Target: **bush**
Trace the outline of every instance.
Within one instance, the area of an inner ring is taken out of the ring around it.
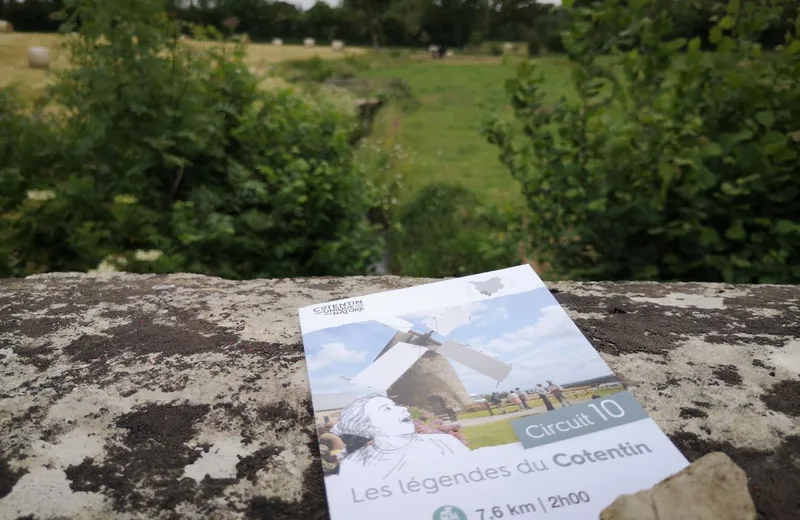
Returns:
[[[409,55],[409,51],[405,49],[397,48],[388,49],[387,53],[390,58],[394,60],[403,60],[408,59]]]
[[[537,56],[541,54],[542,50],[541,38],[535,31],[531,31],[527,39],[527,52],[530,57]]]
[[[377,258],[381,246],[365,216],[377,197],[354,160],[349,140],[356,123],[353,106],[287,89],[262,90],[243,62],[242,45],[215,45],[195,51],[179,42],[180,26],[167,17],[159,0],[122,0],[115,2],[67,1],[72,16],[64,31],[72,31],[75,18],[81,21],[78,36],[67,40],[73,66],[58,76],[44,106],[27,111],[7,89],[0,96],[0,121],[14,132],[0,135],[0,273],[13,276],[49,271],[85,271],[99,266],[144,272],[189,271],[233,278],[365,273]]]
[[[473,193],[464,187],[442,183],[427,185],[399,210],[397,227],[389,237],[389,253],[393,272],[412,276],[447,277],[467,275],[505,267],[518,263],[516,243],[509,229],[511,225],[509,216],[495,209],[484,207]]]
[[[515,113],[516,124],[493,118],[486,128],[488,139],[500,149],[502,160],[521,185],[531,211],[530,242],[539,257],[563,276],[588,279],[645,279],[744,282],[799,282],[800,276],[800,135],[797,123],[800,119],[800,38],[789,34],[785,47],[768,56],[762,54],[756,38],[776,18],[778,11],[759,3],[733,1],[723,8],[709,36],[715,51],[702,53],[699,40],[665,40],[673,24],[657,0],[629,4],[620,0],[606,0],[589,9],[570,9],[573,21],[564,42],[574,69],[575,97],[547,107],[541,79],[532,63],[520,64],[516,77],[507,84]],[[597,59],[610,52],[616,59]]]
[[[299,82],[306,81],[322,83],[326,80],[334,77],[349,78],[354,77],[354,71],[350,70],[341,70],[341,67],[337,70],[332,60],[324,60],[317,56],[308,59],[292,60],[287,61],[279,66],[282,76],[292,82]]]
[[[353,56],[337,60],[323,60],[316,56],[309,59],[287,61],[278,66],[277,73],[287,81],[299,84],[308,89],[318,88],[321,84],[326,86],[346,89],[359,98],[377,98],[384,104],[395,103],[405,111],[413,110],[419,106],[419,102],[414,95],[410,85],[404,80],[397,78],[357,78],[358,73],[373,69],[388,67],[394,62],[408,61],[408,52],[398,52],[384,54],[368,54]]]
[[[533,32],[538,39],[537,43],[540,48],[548,53],[564,53],[565,49],[562,40],[562,34],[568,27],[568,12],[564,9],[557,9],[550,12],[548,16],[538,19],[535,23],[529,34],[529,39]]]
[[[432,412],[414,407],[407,407],[410,413],[414,424],[416,433],[423,434],[448,434],[456,438],[466,446],[469,447],[469,443],[465,436],[461,432],[461,425],[458,423],[445,424],[442,420],[437,418]]]
[[[358,73],[369,70],[378,59],[372,55],[357,55],[334,60],[326,60],[316,56],[304,59],[290,60],[280,63],[277,67],[277,72],[288,81],[298,83],[308,82],[315,83],[321,83],[331,79],[346,79],[355,78]],[[402,59],[402,54],[395,59]]]
[[[488,46],[488,51],[489,55],[494,56],[500,56],[504,55],[503,45],[498,42],[490,42]]]

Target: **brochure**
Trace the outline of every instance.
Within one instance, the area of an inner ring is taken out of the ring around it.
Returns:
[[[331,520],[458,520],[593,519],[618,496],[646,489],[689,464],[601,358],[531,268],[525,265],[498,271],[304,307],[299,311]]]

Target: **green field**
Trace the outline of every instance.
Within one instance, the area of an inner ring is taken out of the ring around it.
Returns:
[[[414,163],[403,169],[408,195],[430,182],[444,181],[464,184],[486,200],[497,203],[519,200],[519,190],[516,182],[499,162],[497,150],[480,135],[481,121],[491,108],[497,108],[510,115],[509,101],[504,89],[504,81],[514,75],[514,62],[504,63],[499,57],[458,55],[444,60],[429,60],[423,53],[400,59],[369,58],[375,65],[359,75],[371,78],[401,78],[411,86],[420,106],[414,111],[404,112],[395,106],[389,106],[380,113],[371,139],[401,145],[414,155]],[[59,49],[61,38],[54,34],[14,33],[3,37],[0,43],[0,87],[14,83],[22,87],[24,92],[31,97],[38,96],[53,77],[44,71],[27,68],[25,49],[33,44],[52,48],[55,71],[66,66],[66,56]],[[326,60],[345,57],[324,47],[308,49],[297,46],[274,47],[264,44],[248,45],[246,63],[258,71],[284,60],[306,59],[317,56]],[[563,57],[546,57],[537,60],[546,78],[548,90],[554,100],[567,91],[570,82],[568,65]],[[346,56],[363,54],[363,49],[348,49]],[[195,46],[203,43],[189,42]]]
[[[494,202],[513,201],[519,197],[519,188],[503,165],[499,162],[497,149],[486,142],[480,134],[481,120],[492,106],[510,115],[509,100],[504,90],[504,81],[514,75],[514,64],[502,64],[500,59],[473,59],[463,57],[453,61],[409,60],[361,74],[366,77],[383,78],[400,78],[409,83],[421,106],[408,114],[392,106],[380,113],[374,129],[373,139],[389,140],[412,150],[415,155],[414,166],[405,172],[407,186],[412,192],[429,182],[443,181],[460,183],[470,188],[486,200]],[[554,101],[568,90],[570,80],[569,67],[565,59],[560,57],[548,57],[537,60],[546,78],[548,90]]]
[[[474,418],[487,417],[491,415],[488,410],[479,410],[479,411],[463,413],[464,414],[458,414],[457,419],[469,419]],[[515,405],[507,405],[503,407],[507,413],[511,413],[519,411],[519,406]],[[495,416],[501,413],[498,408],[493,406],[492,410]]]
[[[500,445],[519,441],[510,424],[511,420],[500,420],[486,424],[465,427],[460,430],[469,442],[471,449]],[[577,400],[584,401],[589,395],[594,394],[602,397],[624,391],[623,386],[609,388],[597,389],[590,388],[575,395],[568,392],[567,397],[573,402]],[[461,419],[490,416],[487,410],[457,416]],[[529,404],[534,407],[543,405],[542,399],[529,399]],[[518,411],[518,406],[513,405],[505,407],[508,412]],[[557,409],[560,409],[560,405],[556,404]]]
[[[471,450],[483,447],[488,447],[517,442],[519,441],[509,421],[497,421],[491,423],[468,427],[463,428],[461,431],[468,441]]]
[[[497,203],[520,200],[518,185],[499,161],[496,148],[486,142],[480,132],[482,120],[494,108],[510,116],[509,99],[504,90],[504,81],[514,75],[514,58],[505,63],[499,57],[459,55],[443,60],[430,60],[423,54],[410,55],[406,52],[403,59],[388,59],[384,56],[372,56],[367,59],[373,63],[369,70],[358,74],[367,78],[400,78],[410,85],[419,104],[415,110],[407,112],[391,104],[378,114],[371,141],[399,145],[414,155],[413,163],[402,169],[406,188],[403,196],[407,197],[428,183],[444,181],[462,184],[475,192],[485,201]],[[31,45],[43,45],[53,49],[55,70],[64,68],[66,56],[59,49],[61,38],[53,34],[15,33],[4,37],[0,43],[0,87],[16,82],[30,98],[39,95],[52,76],[43,71],[27,68],[25,49]],[[248,45],[246,61],[255,71],[261,71],[268,65],[287,60],[307,59],[316,56],[325,59],[335,59],[344,57],[325,48],[304,49],[298,46],[273,47],[262,44]],[[569,65],[564,57],[553,56],[536,59],[546,79],[546,87],[553,100],[570,91]],[[364,49],[348,49],[347,56],[361,55]],[[195,46],[203,43],[189,42]]]

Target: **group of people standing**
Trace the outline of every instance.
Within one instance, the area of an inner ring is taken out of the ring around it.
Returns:
[[[554,397],[560,404],[562,408],[570,405],[569,401],[565,395],[563,387],[547,379],[548,386],[546,387],[538,382],[533,391],[542,401],[548,411],[554,410],[555,408],[549,396]],[[513,403],[518,405],[522,409],[530,409],[528,402],[529,394],[518,387],[508,393],[507,398]],[[505,414],[505,409],[501,407],[503,399],[499,397],[499,393],[494,392],[491,397],[491,404],[500,407]]]

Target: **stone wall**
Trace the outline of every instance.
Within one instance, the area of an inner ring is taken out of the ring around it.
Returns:
[[[0,281],[0,518],[168,518],[309,520],[327,517],[296,308],[307,304],[419,284],[425,280],[388,277],[325,279],[230,281],[191,275],[94,277],[66,274]],[[800,485],[800,291],[797,287],[634,283],[560,283],[550,285],[571,316],[660,426],[691,461],[710,451],[725,451],[747,474],[760,519],[796,520]]]

